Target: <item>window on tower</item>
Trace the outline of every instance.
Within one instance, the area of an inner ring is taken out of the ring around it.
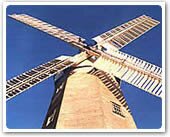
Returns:
[[[118,104],[114,102],[112,102],[113,108],[112,106],[112,111],[113,113],[118,115],[122,117],[126,117],[122,114],[121,108],[122,107]]]
[[[56,110],[57,109],[53,110],[53,112],[48,118],[46,125],[47,126],[53,122],[56,111]]]

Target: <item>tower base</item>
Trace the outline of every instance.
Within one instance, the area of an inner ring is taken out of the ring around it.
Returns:
[[[56,128],[74,128],[78,129],[83,128],[136,128],[136,126],[132,116],[122,105],[119,101],[107,88],[101,81],[100,79],[95,76],[86,73],[80,72],[78,73],[72,74],[68,79],[66,85],[62,102],[56,126]]]

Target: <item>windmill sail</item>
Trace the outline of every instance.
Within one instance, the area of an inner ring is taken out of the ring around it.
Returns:
[[[58,60],[57,58],[53,60],[39,66],[21,74],[21,75],[15,77],[7,81],[6,86],[6,96],[7,100],[8,100],[16,96],[35,85],[56,74],[57,74],[68,68],[72,66],[80,63],[84,60],[88,58],[88,55],[84,52],[81,53],[76,55],[75,56],[65,60]]]
[[[116,51],[112,57],[112,60],[110,57],[110,59],[103,56],[99,57],[99,58],[94,64],[95,67],[111,74],[126,82],[127,82],[147,92],[156,96],[161,97],[162,91],[162,79],[161,77],[162,73],[162,69],[159,67],[142,60],[127,54],[119,51]]]
[[[86,40],[82,38],[64,30],[42,21],[28,15],[22,14],[11,14],[10,17],[40,30],[71,44],[88,53],[88,56],[94,56],[99,57],[97,61],[94,64],[95,67],[106,72],[111,73],[115,76],[129,83],[154,95],[161,97],[162,89],[162,79],[161,77],[162,69],[156,66],[134,57],[119,51],[117,51],[152,28],[159,24],[159,22],[149,17],[144,15],[130,21],[92,39],[97,40],[97,45],[105,48],[111,52],[110,56],[99,49],[95,49],[96,46],[87,48],[87,45],[82,41]],[[66,68],[71,66],[75,64],[75,57],[73,61],[66,62],[62,62],[58,64],[49,62],[49,64],[52,64],[52,67],[46,68],[45,69],[43,65],[24,73],[23,74],[8,81],[7,82],[7,98],[11,98],[16,95],[20,93],[34,85],[55,74],[60,72]],[[40,78],[39,82],[33,82],[33,84],[30,84],[34,78],[39,79],[40,76],[42,79]],[[59,65],[64,65],[58,70],[54,69]],[[54,72],[50,72],[54,70]],[[38,69],[38,71],[35,70]]]
[[[120,49],[134,40],[148,31],[160,23],[156,20],[151,18],[151,17],[143,15],[144,16],[141,16],[128,22],[121,25],[106,32],[98,36],[93,38],[97,43],[97,45],[105,48],[111,50],[118,50]]]
[[[52,36],[60,39],[73,45],[77,45],[75,46],[79,45],[77,44],[84,45],[83,41],[85,41],[85,39],[70,32],[66,31],[62,29],[52,25],[46,22],[42,21],[38,19],[25,14],[13,14],[8,16],[16,20],[26,24],[32,27],[42,31]]]

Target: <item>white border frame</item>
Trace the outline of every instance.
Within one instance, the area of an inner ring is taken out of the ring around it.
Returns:
[[[165,52],[165,2],[99,2],[95,1],[91,2],[75,2],[77,1],[72,2],[68,2],[64,1],[66,2],[4,2],[3,5],[3,132],[165,132],[165,93],[164,91],[162,97],[162,127],[159,129],[8,129],[6,126],[6,81],[6,7],[10,5],[157,5],[161,6],[162,10],[162,89],[165,91],[165,57],[166,57]]]

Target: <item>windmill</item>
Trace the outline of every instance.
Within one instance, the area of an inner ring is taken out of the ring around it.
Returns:
[[[64,41],[81,50],[81,53],[71,57],[67,57],[57,58],[28,71],[7,81],[6,89],[7,87],[6,98],[9,100],[37,84],[52,76],[55,76],[55,82],[56,88],[43,125],[43,128],[107,128],[136,128],[134,121],[127,103],[120,88],[120,80],[127,82],[155,96],[161,97],[162,91],[162,81],[161,77],[162,69],[159,67],[118,50],[120,49],[152,28],[159,24],[159,22],[149,17],[144,15],[130,21],[106,32],[94,38],[95,42],[94,45],[89,46],[84,39],[71,33],[28,15],[22,14],[14,14],[8,16],[30,26],[38,29]],[[80,80],[86,84],[92,84],[90,88],[93,92],[89,92],[86,87],[88,97],[84,97],[81,92],[84,88],[79,85],[72,88],[73,85]],[[89,105],[87,100],[97,101],[94,103]],[[76,105],[76,108],[69,107]],[[103,98],[99,100],[100,96]],[[83,107],[86,107],[85,111]]]

